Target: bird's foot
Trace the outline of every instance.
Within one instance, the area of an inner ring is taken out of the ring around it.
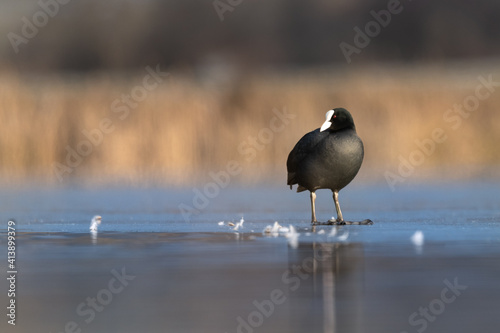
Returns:
[[[346,221],[339,219],[333,219],[333,218],[329,220],[326,223],[329,225],[344,225],[348,224],[347,221]]]
[[[372,225],[373,223],[374,222],[369,219],[366,219],[362,221],[348,221],[335,219],[331,219],[325,224],[332,225]]]
[[[364,219],[366,220],[355,222],[351,222],[351,224],[366,225],[373,225],[374,223],[373,221],[369,219]]]
[[[333,219],[326,222],[312,221],[311,224],[312,226],[325,225],[337,225],[346,224],[342,222],[340,223],[338,223],[335,219],[334,221]]]

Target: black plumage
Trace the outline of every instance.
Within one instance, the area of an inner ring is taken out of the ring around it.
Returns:
[[[337,220],[332,222],[340,224],[345,224],[338,200],[338,192],[352,181],[360,169],[364,155],[364,149],[362,141],[357,135],[353,119],[350,113],[345,108],[336,108],[326,113],[326,120],[322,127],[308,133],[301,138],[290,153],[287,162],[288,178],[287,183],[291,189],[293,184],[298,184],[297,192],[309,190],[311,194],[312,223],[317,223],[315,212],[315,191],[319,189],[328,189],[332,191],[337,213]]]

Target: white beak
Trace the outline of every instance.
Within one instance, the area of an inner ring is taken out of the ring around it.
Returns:
[[[323,124],[320,129],[320,132],[322,132],[329,128],[332,124],[332,122],[330,120],[332,117],[334,113],[334,110],[330,110],[326,113],[325,118],[326,116],[326,120]]]
[[[322,132],[329,128],[332,124],[330,121],[325,121],[321,127],[320,130],[320,132]]]

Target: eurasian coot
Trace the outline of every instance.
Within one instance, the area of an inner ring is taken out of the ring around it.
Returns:
[[[291,189],[293,184],[298,184],[297,192],[309,190],[310,194],[312,215],[312,223],[317,224],[315,209],[315,191],[319,189],[332,189],[337,215],[337,220],[329,220],[329,224],[346,224],[342,215],[338,199],[338,192],[352,181],[360,169],[364,155],[363,143],[357,134],[352,116],[345,108],[336,108],[326,113],[326,120],[320,128],[308,133],[301,138],[290,153],[287,160],[288,179],[287,183]],[[360,222],[346,222],[350,224],[371,224],[370,219]]]

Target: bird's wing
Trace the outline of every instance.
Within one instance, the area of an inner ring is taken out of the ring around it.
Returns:
[[[291,186],[292,185],[297,183],[295,177],[295,173],[299,164],[304,158],[310,154],[314,147],[320,142],[328,135],[327,131],[323,132],[319,132],[319,128],[313,131],[308,133],[301,138],[297,143],[290,153],[287,160],[287,165],[288,177],[287,184]]]

